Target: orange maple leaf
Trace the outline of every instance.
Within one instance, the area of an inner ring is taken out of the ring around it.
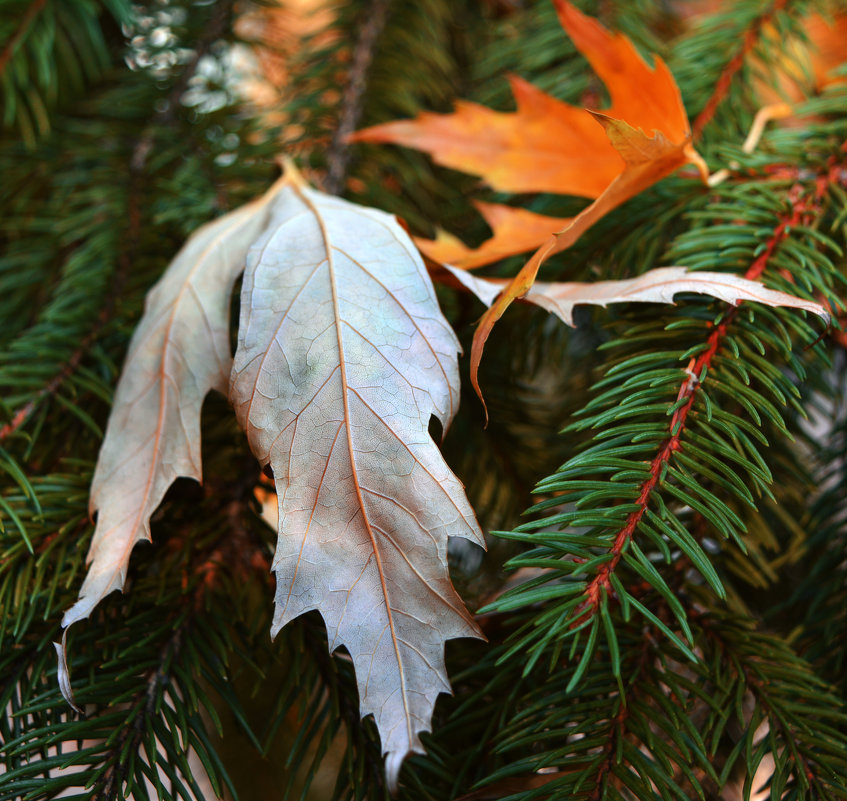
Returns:
[[[520,193],[544,191],[595,198],[623,168],[622,160],[598,130],[596,124],[585,110],[555,99],[519,77],[508,75],[517,108],[516,112],[499,112],[469,101],[457,100],[453,114],[421,113],[415,120],[400,120],[366,128],[351,135],[351,141],[398,144],[428,152],[438,164],[483,177],[492,188],[499,191]]]
[[[495,234],[476,248],[470,248],[455,236],[441,229],[437,231],[436,240],[414,237],[415,243],[422,252],[434,261],[467,269],[471,269],[531,250],[548,237],[551,231],[560,229],[569,223],[571,219],[545,216],[520,208],[477,201],[474,205]]]
[[[625,168],[624,161],[587,110],[559,101],[516,76],[508,76],[518,109],[514,112],[499,112],[472,102],[458,101],[452,114],[421,113],[415,120],[400,120],[366,128],[351,135],[351,141],[399,144],[428,152],[437,163],[480,176],[495,190],[510,192],[549,192],[596,199]],[[681,142],[689,136],[688,120],[675,82],[665,63],[656,56],[654,68],[647,65],[625,35],[610,33],[594,19],[587,17],[563,0],[554,0],[562,25],[609,90],[612,105],[603,113],[646,131],[659,130],[672,142]]]
[[[610,140],[625,159],[626,167],[596,200],[568,223],[564,228],[550,235],[507,286],[481,318],[474,335],[471,353],[471,382],[480,399],[484,402],[478,382],[478,369],[485,343],[493,327],[513,301],[525,295],[532,287],[541,265],[552,254],[566,249],[575,243],[583,233],[607,213],[669,174],[685,163],[694,163],[699,169],[704,180],[708,177],[708,169],[691,145],[689,136],[681,144],[670,141],[658,130],[650,137],[623,121],[595,113],[595,117],[603,126]]]
[[[685,164],[694,164],[705,181],[709,169],[691,145],[691,130],[679,91],[669,69],[658,56],[650,68],[626,36],[607,31],[598,21],[586,16],[564,0],[553,0],[562,26],[608,88],[612,105],[601,114],[558,101],[518,78],[510,78],[518,109],[513,113],[496,112],[476,104],[460,102],[453,115],[424,114],[415,120],[393,122],[362,130],[353,136],[356,141],[391,142],[428,151],[438,163],[479,175],[496,189],[507,191],[549,191],[592,198],[594,202],[560,228],[543,230],[544,222],[521,234],[521,250],[536,246],[538,250],[487,311],[476,330],[471,356],[471,380],[481,398],[476,375],[483,348],[492,327],[513,301],[528,292],[542,263],[552,254],[568,248],[602,216]],[[494,237],[473,252],[442,233],[436,241],[417,241],[432,258],[456,258],[465,268],[498,260],[507,249],[503,245],[517,222],[516,216],[502,213],[493,228]]]

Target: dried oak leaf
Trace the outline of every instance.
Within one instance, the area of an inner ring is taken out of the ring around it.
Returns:
[[[147,296],[144,313],[132,338],[117,388],[92,482],[89,505],[90,514],[98,513],[95,530],[86,561],[90,565],[77,602],[63,615],[63,628],[87,616],[105,595],[124,586],[131,551],[137,542],[151,539],[149,520],[171,484],[179,477],[202,479],[200,444],[200,418],[203,399],[212,388],[227,393],[231,366],[229,335],[230,298],[236,277],[243,271],[247,250],[268,223],[270,202],[289,180],[282,177],[264,196],[196,230]]]
[[[675,295],[683,292],[707,295],[735,305],[743,301],[751,301],[774,307],[778,306],[802,309],[815,314],[828,322],[831,315],[820,304],[765,287],[762,283],[731,274],[689,270],[679,266],[653,269],[631,279],[584,282],[537,282],[521,299],[539,306],[556,315],[568,325],[573,326],[573,308],[584,304],[604,307],[612,303],[635,302],[672,303]],[[487,306],[491,306],[508,281],[482,278],[459,268],[445,265],[461,284],[471,291]]]
[[[431,415],[448,427],[459,402],[458,340],[440,312],[430,278],[412,242],[393,217],[309,190],[296,174],[288,174],[261,199],[206,226],[192,236],[151,293],[125,363],[92,485],[91,507],[98,515],[88,574],[78,600],[62,619],[65,627],[85,617],[108,592],[123,588],[130,554],[137,541],[150,538],[149,518],[177,476],[200,478],[200,409],[209,388],[228,392],[255,455],[274,470],[279,509],[279,543],[274,563],[278,589],[272,634],[302,613],[316,608],[326,620],[331,650],[345,646],[353,658],[363,715],[373,714],[386,752],[388,785],[395,788],[401,763],[408,753],[423,750],[418,733],[428,730],[436,697],[450,689],[443,661],[446,639],[482,635],[450,582],[447,564],[447,537],[465,537],[483,545],[482,535],[459,480],[450,470],[428,432]],[[236,359],[230,358],[228,313],[233,282],[246,265]],[[63,644],[58,646],[60,688],[73,704]]]
[[[450,691],[444,664],[444,642],[453,637],[482,636],[450,582],[446,561],[448,535],[484,542],[461,484],[449,469],[427,430],[432,414],[447,428],[458,404],[458,340],[439,310],[432,285],[413,243],[392,216],[294,185],[285,188],[275,203],[272,222],[250,251],[243,284],[239,336],[229,395],[256,457],[273,468],[279,504],[279,539],[273,567],[278,580],[272,634],[305,611],[318,610],[326,622],[331,651],[344,645],[354,661],[362,714],[373,714],[381,736],[389,785],[395,787],[400,764],[409,751],[423,752],[418,735],[429,723],[437,694]]]

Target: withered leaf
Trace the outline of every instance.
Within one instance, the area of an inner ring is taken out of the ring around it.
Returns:
[[[438,162],[482,176],[496,188],[514,191],[549,191],[593,198],[593,203],[552,232],[545,224],[524,227],[520,237],[514,236],[515,216],[504,214],[492,225],[494,236],[477,249],[464,249],[454,239],[418,240],[419,246],[432,257],[455,257],[460,266],[475,267],[535,247],[535,253],[485,312],[475,332],[471,353],[470,382],[482,400],[478,379],[479,364],[490,331],[513,301],[527,294],[546,258],[571,246],[603,216],[685,164],[694,165],[705,182],[709,173],[705,163],[692,146],[690,127],[678,88],[665,63],[656,56],[651,68],[625,36],[611,32],[564,0],[553,0],[562,26],[609,91],[612,105],[601,113],[564,104],[518,79],[511,79],[518,106],[516,113],[498,113],[475,104],[461,103],[452,115],[422,114],[417,120],[392,122],[363,130],[351,137],[356,141],[391,142],[429,151]],[[513,248],[505,247],[511,237]]]
[[[585,282],[536,282],[522,298],[555,314],[567,324],[573,327],[573,308],[579,304],[604,306],[614,303],[635,302],[672,303],[676,295],[683,292],[707,295],[734,304],[745,300],[769,305],[802,309],[815,314],[828,321],[830,316],[824,307],[817,303],[764,287],[762,283],[731,274],[688,270],[679,266],[653,269],[631,279]],[[444,265],[462,284],[473,293],[489,308],[509,282],[504,280],[482,278],[461,269]]]
[[[273,568],[278,578],[273,633],[300,614],[317,609],[326,621],[330,650],[346,646],[355,665],[362,715],[373,714],[382,739],[389,785],[394,787],[402,760],[411,751],[423,751],[418,733],[429,729],[436,696],[450,690],[444,664],[444,642],[453,637],[482,636],[450,582],[446,561],[448,535],[483,541],[461,484],[447,466],[427,430],[432,414],[447,428],[458,404],[457,339],[438,308],[431,282],[413,244],[392,216],[291,184],[275,200],[272,222],[250,251],[243,286],[238,346],[233,367],[230,397],[256,457],[273,468],[279,503],[279,538]]]
[[[415,237],[415,243],[422,252],[431,259],[441,264],[448,264],[466,269],[472,269],[510,256],[519,254],[535,247],[554,232],[568,224],[568,219],[541,215],[525,209],[499,204],[478,202],[473,203],[495,234],[476,248],[470,248],[453,235],[439,229],[435,240]]]
[[[470,367],[471,383],[482,401],[482,394],[478,382],[478,370],[485,344],[493,327],[513,301],[526,295],[535,282],[539,269],[550,255],[565,250],[575,243],[583,233],[607,213],[675,170],[687,159],[686,153],[691,149],[688,143],[678,144],[669,141],[658,131],[651,138],[624,122],[595,113],[595,117],[605,129],[612,143],[625,159],[626,167],[597,199],[571,220],[560,230],[551,234],[545,243],[541,245],[514,278],[510,280],[480,320],[474,334],[471,352]]]
[[[98,515],[88,574],[77,602],[64,616],[64,627],[87,616],[104,595],[123,586],[131,550],[137,541],[150,538],[149,518],[175,477],[200,477],[200,409],[209,388],[227,391],[255,454],[274,471],[278,498],[280,539],[273,567],[278,581],[273,633],[302,613],[317,608],[327,623],[331,650],[345,646],[354,660],[363,715],[373,714],[387,754],[387,781],[394,788],[405,755],[423,750],[418,733],[428,730],[436,697],[450,689],[443,661],[446,639],[482,635],[451,584],[447,567],[447,540],[452,535],[485,544],[462,485],[446,464],[428,431],[433,414],[447,430],[459,399],[458,341],[438,308],[432,283],[412,242],[394,218],[308,189],[293,170],[261,199],[200,229],[192,236],[151,293],[125,363],[92,486],[91,507]],[[246,266],[235,364],[229,355],[229,306],[233,283]],[[57,646],[61,692],[73,703],[63,639]]]
[[[482,177],[493,188],[499,191],[520,193],[544,191],[595,198],[623,168],[622,161],[585,110],[557,100],[521,78],[512,75],[508,78],[517,106],[516,112],[498,112],[476,103],[459,100],[452,114],[421,113],[416,120],[398,120],[366,128],[351,135],[350,141],[399,144],[427,152],[439,164]]]
[[[144,314],[130,343],[93,478],[90,499],[90,514],[97,513],[96,528],[87,558],[89,568],[77,602],[63,615],[63,628],[87,616],[105,595],[124,586],[130,554],[137,541],[150,539],[149,520],[170,485],[180,476],[201,480],[200,427],[201,405],[210,388],[227,393],[231,363],[229,339],[229,312],[233,283],[243,268],[248,248],[267,224],[270,202],[288,181],[283,177],[262,197],[196,230],[147,297]]]
[[[626,37],[609,31],[564,0],[553,0],[563,28],[608,88],[612,103],[601,114],[561,102],[513,75],[509,78],[518,108],[515,112],[498,112],[467,101],[459,101],[453,114],[422,113],[417,119],[389,122],[359,131],[350,137],[352,141],[396,143],[428,152],[438,163],[483,177],[496,190],[516,192],[549,192],[586,197],[595,201],[578,217],[551,228],[540,219],[528,221],[517,237],[516,217],[501,211],[493,220],[483,212],[495,235],[468,255],[451,239],[417,240],[419,247],[431,257],[456,265],[466,256],[474,263],[461,263],[465,268],[490,263],[504,256],[542,247],[538,265],[551,253],[568,247],[604,214],[683,165],[693,164],[704,178],[709,171],[691,144],[688,120],[678,88],[670,71],[658,56],[650,67]]]

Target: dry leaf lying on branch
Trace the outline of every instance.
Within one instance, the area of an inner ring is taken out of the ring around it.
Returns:
[[[125,362],[92,485],[91,506],[99,514],[86,577],[78,602],[64,615],[64,628],[86,616],[109,591],[123,588],[131,549],[138,540],[150,538],[149,518],[177,476],[200,478],[200,410],[209,388],[227,391],[256,458],[273,469],[278,498],[279,538],[273,569],[278,578],[273,633],[306,611],[319,610],[327,624],[330,649],[345,646],[353,658],[363,715],[373,714],[387,755],[387,780],[394,788],[404,756],[423,749],[418,734],[429,729],[437,694],[450,691],[443,658],[446,639],[482,635],[451,584],[447,566],[448,536],[484,542],[463,488],[444,461],[427,430],[433,414],[447,429],[459,400],[458,340],[439,310],[432,283],[411,240],[392,216],[310,190],[291,172],[259,200],[200,229],[189,240],[151,292]],[[579,284],[536,284],[526,297],[570,321],[572,306],[637,300],[670,302],[678,291],[702,292],[733,302],[745,300],[803,308],[824,315],[823,308],[733,276],[665,268],[630,280]],[[229,355],[228,312],[233,282],[246,263],[237,349],[234,361]],[[453,276],[491,305],[504,285],[451,267]],[[61,691],[72,701],[63,646],[59,646]]]
[[[235,280],[243,270],[248,248],[269,222],[269,205],[289,179],[282,178],[261,198],[201,227],[194,233],[147,296],[145,312],[133,336],[118,385],[92,483],[89,506],[91,514],[97,513],[97,523],[87,559],[90,566],[77,603],[63,615],[64,628],[87,616],[105,595],[124,586],[130,554],[137,541],[151,539],[149,521],[171,484],[180,476],[201,480],[200,427],[201,404],[210,389],[227,392],[231,362],[229,338],[230,298]]]
[[[446,545],[450,536],[484,542],[461,484],[449,469],[427,431],[432,415],[447,429],[459,403],[458,340],[438,308],[433,287],[414,244],[392,216],[310,190],[291,172],[262,198],[200,229],[191,237],[150,294],[124,366],[92,484],[91,507],[98,519],[88,558],[90,568],[76,604],[64,615],[63,628],[87,616],[108,592],[123,588],[132,547],[150,536],[150,517],[177,476],[200,478],[200,412],[209,389],[227,392],[256,458],[273,469],[278,499],[277,589],[273,633],[306,611],[319,610],[327,625],[330,648],[347,647],[356,670],[362,715],[373,714],[387,758],[388,785],[394,788],[404,756],[423,749],[418,734],[429,729],[437,694],[450,691],[443,658],[446,639],[482,635],[450,583]],[[513,280],[495,283],[450,266],[451,273],[490,307],[475,335],[471,366],[473,382],[487,333],[512,300],[522,296],[570,321],[573,305],[631,301],[671,302],[677,292],[700,292],[732,302],[744,300],[802,308],[826,316],[821,307],[735,276],[664,268],[629,280],[583,284],[534,284],[537,270],[549,254],[568,247],[604,214],[686,162],[704,167],[691,146],[686,116],[673,79],[661,61],[648,68],[629,42],[557,0],[561,22],[609,88],[613,104],[604,115],[566,106],[515,80],[519,111],[507,116],[469,105],[453,116],[406,126],[446,126],[462,148],[480,142],[473,128],[490,124],[504,162],[491,171],[492,154],[480,156],[479,174],[512,189],[540,179],[536,159],[557,173],[556,190],[596,199],[572,220],[559,220],[504,206],[480,205],[495,234],[477,250],[445,238],[424,246],[439,259],[474,267],[547,241]],[[233,283],[246,264],[236,358],[229,350],[229,306]],[[72,700],[64,648],[59,645],[61,691]],[[464,141],[453,128],[467,128]]]
[[[331,650],[346,645],[356,669],[362,715],[373,714],[381,735],[389,784],[394,786],[402,759],[411,751],[424,752],[417,733],[428,729],[437,694],[450,691],[444,664],[444,641],[451,638],[482,635],[450,583],[446,560],[448,534],[484,543],[462,486],[446,464],[427,431],[431,414],[448,426],[459,402],[458,339],[440,313],[432,286],[414,246],[393,217],[294,185],[284,191],[275,206],[271,224],[249,253],[242,293],[242,312],[230,394],[240,422],[258,459],[273,468],[279,504],[279,541],[273,567],[278,579],[273,633],[304,612],[318,609],[326,622]]]
[[[568,325],[573,326],[573,308],[578,305],[595,305],[604,307],[613,303],[633,302],[672,303],[675,295],[686,292],[707,295],[734,304],[745,300],[769,305],[802,309],[814,313],[828,322],[831,316],[820,304],[767,288],[761,283],[728,273],[689,271],[682,267],[667,267],[654,269],[631,279],[591,282],[537,282],[521,299],[539,306],[556,315]],[[475,294],[489,308],[509,281],[481,278],[461,269],[446,265],[446,269],[463,285]]]
[[[476,328],[471,355],[471,381],[479,397],[478,365],[492,327],[514,300],[524,295],[533,284],[541,265],[549,256],[570,247],[601,217],[687,163],[695,166],[705,182],[709,170],[692,146],[689,122],[674,77],[658,56],[650,68],[625,36],[610,32],[563,0],[554,0],[561,24],[608,89],[612,105],[601,113],[564,104],[519,79],[511,78],[518,111],[505,114],[474,104],[461,102],[453,115],[422,114],[417,120],[392,122],[355,133],[354,141],[390,142],[426,150],[437,162],[481,176],[495,188],[507,191],[549,191],[595,199],[582,213],[555,228],[550,219],[523,210],[521,221],[501,211],[496,218],[487,216],[495,235],[473,251],[443,232],[436,240],[415,240],[422,251],[435,260],[471,268],[536,247],[534,255],[491,305]],[[523,226],[523,237],[510,249],[503,246],[517,225]]]
[[[394,788],[402,761],[412,751],[423,752],[418,733],[429,730],[435,699],[450,689],[444,664],[444,642],[450,638],[482,635],[451,584],[447,567],[447,537],[465,537],[483,545],[482,536],[462,487],[427,432],[433,414],[448,428],[459,400],[458,340],[439,310],[430,278],[414,245],[392,216],[307,189],[297,174],[289,174],[259,200],[200,229],[188,241],[151,293],[125,362],[92,485],[91,508],[99,514],[79,601],[64,615],[64,628],[86,616],[109,591],[123,588],[131,550],[137,541],[150,538],[149,519],[170,484],[180,475],[200,479],[200,410],[209,388],[228,392],[255,455],[273,468],[279,499],[279,542],[273,566],[278,581],[273,634],[293,618],[315,608],[325,617],[331,650],[344,644],[353,658],[363,715],[373,713],[387,757],[387,783]],[[246,263],[238,347],[233,365],[229,345],[229,309],[233,283]],[[72,704],[64,647],[58,646],[61,690]]]

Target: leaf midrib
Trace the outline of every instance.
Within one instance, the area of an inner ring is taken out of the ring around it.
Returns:
[[[370,541],[378,572],[399,673],[408,740],[410,744],[415,739],[411,726],[411,717],[406,689],[405,673],[399,649],[381,555],[374,533],[370,524],[358,477],[352,438],[346,369],[341,321],[341,317],[332,247],[328,231],[318,208],[299,187],[294,186],[294,190],[303,202],[313,213],[320,230],[325,249],[332,297],[339,356],[344,414],[344,424],[353,481],[364,524]]]

